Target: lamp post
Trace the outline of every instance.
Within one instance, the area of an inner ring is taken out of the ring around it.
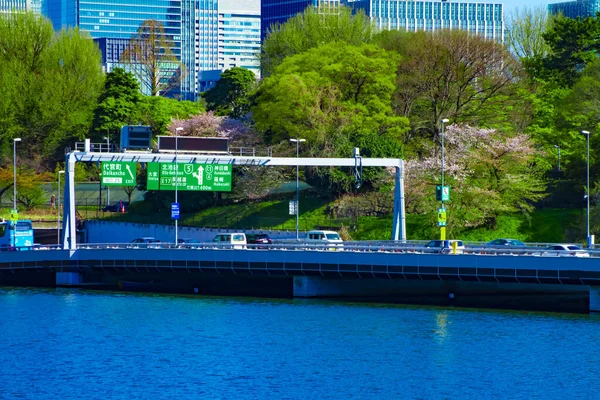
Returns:
[[[554,145],[555,148],[557,148],[558,163],[557,170],[559,172],[561,171],[560,166],[560,145]]]
[[[110,204],[110,188],[111,187],[107,186],[107,206],[111,205]],[[110,152],[110,139],[107,135],[107,137],[104,137],[104,138],[107,142],[107,152]]]
[[[17,210],[17,194],[16,173],[16,144],[21,141],[21,138],[14,138],[13,141],[13,171],[14,175],[13,186],[14,191],[13,192],[13,204],[14,210]]]
[[[60,221],[61,203],[60,199],[61,183],[61,174],[64,174],[65,172],[64,170],[60,170],[59,172],[58,170],[58,188],[57,193],[58,191],[57,202],[57,245],[60,245]]]
[[[297,138],[295,139],[290,139],[290,143],[291,142],[296,144],[296,156],[297,160],[296,171],[296,205],[295,209],[296,217],[296,239],[299,240],[299,166],[298,162],[299,154],[299,143],[307,141],[304,139]]]
[[[587,203],[586,210],[586,242],[588,249],[590,246],[590,237],[589,220],[590,204],[589,181],[589,146],[590,132],[582,129],[581,133],[586,136],[586,195],[585,195]]]
[[[445,159],[444,146],[445,128],[445,124],[450,122],[449,119],[442,119],[441,122],[441,194],[441,209],[444,210],[444,181]],[[440,239],[445,241],[446,225],[440,227]]]
[[[180,131],[184,131],[182,127],[177,127],[175,130],[175,166],[176,170],[175,183],[175,203],[178,203],[178,187],[179,183],[178,176],[178,163],[177,159],[178,155],[178,135]],[[178,218],[176,218],[175,221],[175,246],[177,246],[178,242]]]

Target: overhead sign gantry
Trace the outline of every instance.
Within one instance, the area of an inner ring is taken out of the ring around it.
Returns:
[[[246,157],[219,155],[177,154],[137,153],[115,153],[89,152],[89,141],[86,141],[85,151],[74,151],[67,154],[66,159],[66,181],[64,196],[65,205],[63,223],[63,248],[73,250],[77,249],[76,236],[75,185],[74,179],[76,162],[125,162],[148,163],[193,164],[268,167],[273,166],[302,166],[323,167],[330,166],[358,168],[367,167],[395,167],[395,189],[392,234],[392,240],[406,240],[404,189],[404,162],[400,159],[361,158],[356,151],[354,158],[309,158],[279,157]]]

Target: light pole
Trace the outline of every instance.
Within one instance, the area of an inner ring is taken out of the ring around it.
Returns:
[[[581,133],[586,136],[586,195],[585,195],[587,203],[586,210],[586,242],[588,249],[590,246],[590,237],[589,220],[590,204],[589,181],[589,146],[590,132],[582,129]]]
[[[444,151],[445,151],[444,145],[445,129],[445,124],[450,122],[449,119],[442,119],[441,122],[441,194],[440,192],[441,198],[441,209],[444,210],[444,181],[445,159],[445,155]],[[440,239],[445,240],[446,233],[446,229],[445,225],[440,227]]]
[[[58,188],[57,193],[58,191],[57,202],[57,245],[60,245],[60,221],[61,203],[60,199],[61,183],[61,174],[64,174],[65,172],[64,170],[60,170],[59,172],[58,170]]]
[[[307,141],[304,139],[297,138],[295,139],[290,139],[290,142],[296,143],[296,156],[297,160],[296,171],[296,205],[295,209],[296,217],[296,239],[299,240],[299,166],[298,162],[299,154],[299,143]]]
[[[560,166],[560,145],[554,145],[555,148],[557,148],[558,163],[558,167],[557,169],[559,173],[561,171]]]
[[[111,205],[110,204],[110,188],[111,187],[107,186],[107,206]],[[104,137],[104,138],[107,142],[107,152],[110,152],[110,139],[107,135],[107,137]],[[120,210],[119,211],[120,213]]]
[[[177,159],[178,153],[178,135],[180,131],[184,131],[182,127],[177,127],[175,130],[175,168],[176,173],[175,180],[175,203],[178,203],[178,187],[179,183],[178,178],[178,163]],[[178,218],[176,218],[175,221],[175,246],[179,245],[178,244]]]
[[[13,192],[13,206],[16,213],[17,207],[17,193],[16,172],[16,143],[21,141],[21,138],[14,138],[13,141],[13,170],[14,174],[13,187],[14,191]]]

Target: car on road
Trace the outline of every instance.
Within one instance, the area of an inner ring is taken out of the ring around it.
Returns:
[[[262,244],[266,244],[268,245],[273,243],[272,239],[270,238],[268,234],[247,234],[246,236],[248,245],[249,244],[253,244],[257,245]],[[256,248],[265,248],[267,247],[256,246]]]
[[[190,238],[178,238],[177,243],[178,241],[178,247],[187,248],[196,248],[200,246],[200,241],[196,239]]]
[[[161,242],[160,240],[153,237],[141,237],[135,239],[130,242],[130,246],[133,248],[160,248],[160,244]]]
[[[572,244],[555,244],[550,246],[549,246],[542,250],[541,256],[548,257],[590,257],[590,253],[576,245]]]
[[[237,232],[231,233],[220,233],[215,236],[212,243],[216,243],[224,245],[223,248],[244,249],[248,248],[246,247],[247,241],[245,233]]]
[[[112,204],[106,206],[101,210],[104,212],[127,212],[129,207],[129,202],[121,201],[119,201]]]
[[[484,248],[490,248],[500,250],[509,250],[505,252],[503,251],[495,251],[494,254],[520,254],[525,252],[523,250],[529,249],[527,245],[521,241],[514,239],[503,238],[499,238],[491,241],[485,244]]]
[[[462,240],[433,240],[424,245],[424,253],[443,254],[460,254],[464,254],[465,247]],[[456,252],[454,253],[453,244],[455,244],[456,248]]]

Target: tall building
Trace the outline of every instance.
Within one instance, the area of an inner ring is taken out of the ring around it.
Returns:
[[[260,52],[261,40],[260,35],[261,31],[260,0],[218,0],[218,21],[216,25],[211,24],[211,30],[204,41],[205,50],[200,53],[204,58],[199,76],[199,91],[203,92],[213,87],[223,71],[235,67],[242,67],[250,70],[260,77],[260,63],[258,57]],[[211,34],[214,29],[215,35]]]
[[[583,18],[595,16],[597,12],[600,12],[600,0],[576,0],[578,1],[573,1],[548,4],[548,12],[552,15],[562,14],[567,17],[572,18]]]
[[[378,29],[415,31],[419,30],[432,31],[443,29],[459,29],[466,30],[484,37],[502,42],[504,41],[504,29],[503,4],[497,3],[475,2],[429,1],[383,0],[371,0],[366,12],[372,19]]]
[[[269,0],[262,0],[260,13],[261,17],[261,35],[263,40],[268,30],[272,25],[285,23],[288,19],[303,11],[310,6],[332,6],[354,2],[350,0]],[[361,0],[360,3],[366,2]]]
[[[327,2],[347,5],[356,11],[363,10],[374,22],[378,29],[418,31],[422,30],[433,31],[439,29],[463,29],[500,42],[504,41],[504,26],[503,7],[501,3],[435,0],[341,0]],[[275,23],[282,23],[292,16],[310,6],[318,6],[319,0],[299,1],[263,0],[262,12],[263,38],[271,25]]]
[[[195,101],[199,92],[212,87],[222,71],[233,66],[240,66],[258,72],[258,54],[260,50],[260,0],[46,0],[44,11],[45,15],[50,18],[56,30],[78,26],[81,30],[89,32],[102,50],[104,67],[108,71],[119,64],[119,57],[128,40],[135,34],[142,23],[150,19],[156,20],[162,23],[167,37],[173,44],[172,50],[185,67],[185,73],[179,89],[170,93]]]
[[[41,0],[0,0],[0,12],[28,11],[32,11],[37,13],[41,13]]]

